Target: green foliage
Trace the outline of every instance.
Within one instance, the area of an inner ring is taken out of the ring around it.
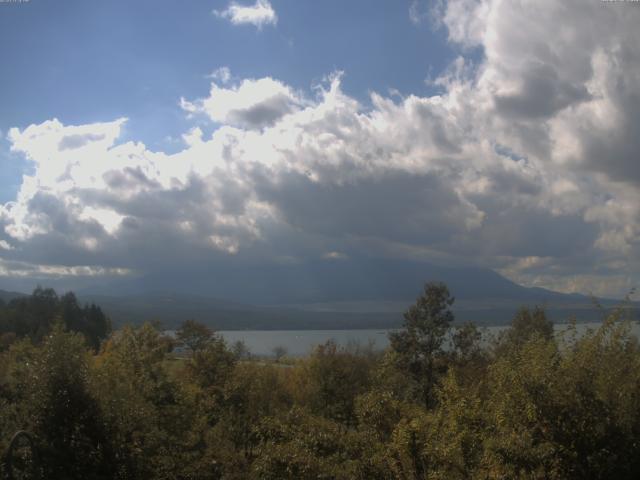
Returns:
[[[17,430],[27,430],[33,433],[37,441],[45,478],[75,479],[86,478],[113,478],[113,460],[110,437],[102,425],[100,407],[91,389],[91,354],[87,351],[84,339],[80,334],[65,332],[61,323],[57,323],[39,346],[35,346],[27,339],[13,343],[8,350],[0,354],[0,451],[4,452],[9,440]]]
[[[100,421],[100,411],[98,403],[91,393],[89,385],[89,355],[86,349],[84,339],[78,334],[64,332],[62,324],[56,324],[52,331],[34,357],[33,365],[29,372],[28,399],[28,407],[30,411],[29,426],[38,440],[46,478],[112,478],[113,460],[110,441]]]
[[[452,368],[444,380],[439,391],[439,407],[432,412],[430,419],[431,424],[424,442],[424,454],[430,461],[431,478],[445,480],[464,479],[473,478],[482,459],[483,451],[483,445],[487,437],[488,425],[484,417],[484,407],[481,396],[481,382],[461,382],[459,377]]]
[[[298,371],[299,382],[298,393],[299,402],[307,405],[310,410],[319,415],[350,425],[354,424],[356,420],[355,407],[355,400],[357,396],[365,392],[370,384],[370,373],[373,366],[374,358],[370,351],[362,350],[357,344],[350,347],[339,347],[334,341],[330,340],[324,344],[318,346],[309,358],[300,364]]]
[[[30,414],[29,391],[33,365],[37,350],[28,340],[21,340],[12,344],[6,352],[0,352],[0,453],[5,452],[11,438],[15,432],[28,427],[28,419]]]
[[[286,348],[282,346],[275,346],[272,351],[275,361],[278,363],[285,357],[287,353],[288,353]]]
[[[380,457],[375,451],[376,444],[356,430],[349,429],[339,423],[309,414],[299,409],[294,409],[290,412],[278,418],[265,418],[259,426],[258,435],[261,440],[252,469],[253,478],[268,480],[279,480],[308,478],[321,479],[383,479],[392,477],[383,464],[377,461]]]
[[[220,467],[223,478],[248,478],[251,464],[255,458],[259,440],[256,428],[263,419],[288,410],[293,403],[284,386],[284,371],[270,366],[247,363],[238,364],[222,386],[216,405],[215,419],[209,432],[208,442],[211,446],[210,455]]]
[[[545,340],[551,340],[554,334],[553,323],[548,319],[544,310],[540,307],[535,306],[532,312],[528,307],[523,307],[517,312],[512,321],[510,328],[504,331],[498,341],[497,349],[500,351],[511,348],[519,348],[534,337],[540,337]]]
[[[481,343],[482,334],[476,325],[470,322],[468,322],[461,326],[457,327],[452,337],[452,345],[454,353],[459,360],[466,362],[476,359],[481,355]]]
[[[250,359],[252,355],[250,351],[245,342],[241,340],[237,340],[232,344],[231,349],[236,357],[237,360],[246,360]]]
[[[434,398],[434,387],[436,383],[439,368],[438,360],[442,353],[442,347],[446,336],[454,319],[450,308],[454,300],[445,284],[440,283],[427,283],[424,288],[424,292],[409,309],[404,315],[404,329],[389,335],[392,350],[396,353],[396,357],[401,369],[409,374],[419,387],[421,399],[426,406],[430,406]]]
[[[92,304],[81,307],[78,303],[76,296],[70,291],[59,298],[54,290],[37,287],[30,296],[13,299],[6,305],[0,303],[0,352],[17,339],[27,337],[36,342],[40,342],[51,330],[56,321],[60,320],[66,329],[72,331],[80,333],[84,336],[88,345],[97,351],[101,343],[111,332],[111,322],[98,306]]]
[[[211,336],[207,344],[204,344],[194,351],[192,355],[186,362],[186,368],[187,374],[193,381],[197,385],[205,390],[218,388],[223,385],[232,372],[237,361],[237,357],[233,352],[228,349],[226,344],[222,338],[217,336]]]
[[[111,338],[105,345],[100,355],[95,359],[93,387],[103,413],[103,421],[113,442],[118,478],[182,478],[180,473],[191,458],[191,454],[197,441],[196,419],[193,404],[178,382],[171,377],[166,366],[167,357],[173,342],[149,324],[137,328],[126,327]]]
[[[392,345],[382,355],[356,345],[340,347],[333,341],[320,346],[308,357],[280,363],[249,358],[242,347],[230,349],[220,337],[196,322],[184,323],[181,338],[191,354],[173,353],[174,341],[149,323],[137,328],[126,327],[110,335],[97,352],[86,340],[86,313],[71,294],[58,298],[53,291],[40,289],[31,300],[7,306],[2,315],[19,315],[27,323],[0,350],[0,453],[17,429],[32,432],[37,440],[47,478],[182,479],[447,479],[634,479],[640,477],[640,346],[621,310],[608,317],[599,328],[580,335],[575,325],[557,335],[541,308],[519,310],[511,327],[492,344],[484,345],[479,330],[471,323],[452,329],[451,298],[443,284],[427,284],[424,294],[405,315],[405,329],[392,336]]]
[[[176,332],[176,337],[179,343],[187,347],[192,354],[208,346],[214,335],[213,331],[205,325],[193,320],[186,320]]]

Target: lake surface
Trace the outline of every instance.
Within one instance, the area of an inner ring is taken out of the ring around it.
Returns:
[[[290,356],[301,356],[309,354],[315,347],[333,339],[338,345],[345,346],[352,342],[356,342],[363,346],[371,343],[376,350],[384,350],[388,345],[388,333],[393,330],[375,329],[364,329],[360,330],[290,330],[258,331],[254,330],[240,331],[217,331],[230,345],[237,341],[243,341],[253,355],[264,356],[271,356],[275,347],[284,347]],[[504,326],[482,327],[483,337],[486,340],[508,327]],[[576,325],[579,333],[584,332],[589,328],[595,329],[599,327],[601,323],[584,323]],[[632,330],[636,336],[640,336],[640,327],[639,323],[633,323]],[[555,324],[556,331],[560,332],[567,329],[567,324]]]
[[[230,345],[237,341],[243,341],[252,354],[261,356],[272,355],[274,347],[283,347],[287,350],[287,354],[293,356],[301,356],[310,353],[315,347],[333,339],[338,345],[345,346],[351,342],[356,342],[364,346],[372,342],[375,349],[382,350],[388,346],[388,330],[375,329],[370,330],[303,330],[247,331],[217,331]]]

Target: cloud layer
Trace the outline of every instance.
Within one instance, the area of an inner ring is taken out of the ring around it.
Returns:
[[[17,200],[0,207],[0,273],[54,268],[60,275],[87,272],[107,275],[149,271],[211,260],[294,262],[309,258],[330,261],[361,255],[471,264],[493,268],[520,282],[570,291],[622,294],[640,279],[640,52],[639,9],[613,3],[574,1],[521,2],[453,0],[442,4],[437,17],[462,54],[435,82],[443,93],[429,97],[409,96],[399,99],[373,93],[366,107],[342,91],[340,73],[333,74],[308,96],[271,77],[231,82],[228,70],[214,78],[208,98],[181,100],[182,108],[197,122],[211,122],[218,128],[208,137],[197,127],[184,135],[185,149],[173,155],[151,151],[140,142],[118,143],[127,119],[81,126],[64,125],[56,119],[8,132],[13,149],[33,162],[34,174],[25,176]],[[268,2],[258,1],[254,7],[231,6],[220,14],[235,23],[269,24],[277,18]],[[464,55],[481,48],[482,60],[472,64]]]

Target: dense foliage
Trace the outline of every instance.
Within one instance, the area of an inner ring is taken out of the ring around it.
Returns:
[[[423,294],[405,316],[405,327],[391,338],[391,346],[385,353],[355,345],[341,347],[330,341],[305,358],[275,362],[248,358],[243,347],[229,348],[222,339],[202,325],[187,321],[177,335],[185,348],[176,354],[176,342],[149,324],[112,333],[94,353],[88,332],[67,321],[52,321],[40,335],[21,333],[0,354],[0,452],[15,431],[25,429],[33,433],[41,449],[44,478],[201,479],[628,479],[640,476],[640,346],[619,311],[608,317],[597,330],[578,335],[574,324],[558,335],[540,308],[519,310],[510,329],[492,340],[484,340],[473,324],[454,327],[450,309],[453,299],[444,285],[428,283]]]
[[[0,299],[0,351],[15,340],[26,337],[37,343],[50,333],[56,322],[61,322],[65,329],[83,334],[88,345],[96,350],[100,347],[100,342],[108,336],[111,330],[110,321],[100,308],[93,304],[80,306],[74,293],[69,292],[59,297],[53,289],[37,287],[31,295],[12,299],[9,303],[5,305]]]

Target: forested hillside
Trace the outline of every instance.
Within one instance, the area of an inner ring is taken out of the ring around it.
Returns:
[[[640,473],[640,348],[622,309],[608,316],[599,328],[580,337],[570,324],[564,333],[556,335],[542,308],[516,311],[510,329],[486,343],[473,323],[453,328],[452,298],[444,284],[426,284],[424,292],[405,313],[403,329],[392,335],[390,349],[379,354],[361,346],[339,347],[332,341],[320,346],[306,359],[254,360],[241,348],[232,348],[204,325],[187,321],[172,340],[149,324],[124,328],[110,335],[96,352],[85,323],[70,321],[69,311],[89,313],[93,307],[68,307],[74,302],[43,290],[25,303],[12,303],[3,309],[3,327],[15,312],[28,311],[36,319],[43,304],[51,319],[35,323],[1,348],[0,357],[0,451],[4,451],[14,431],[23,429],[33,434],[39,449],[42,478],[71,479],[449,479],[636,479]],[[182,347],[180,355],[173,351],[178,342]],[[447,337],[452,339],[451,348],[444,348]]]
[[[0,298],[0,348],[9,346],[15,339],[27,338],[34,342],[38,343],[50,333],[55,323],[59,322],[64,329],[76,332],[84,335],[87,344],[95,350],[99,348],[100,342],[106,338],[112,329],[109,318],[105,315],[100,307],[94,304],[80,305],[74,293],[69,292],[59,297],[53,289],[38,287],[33,291],[32,295],[13,296],[6,302]]]

